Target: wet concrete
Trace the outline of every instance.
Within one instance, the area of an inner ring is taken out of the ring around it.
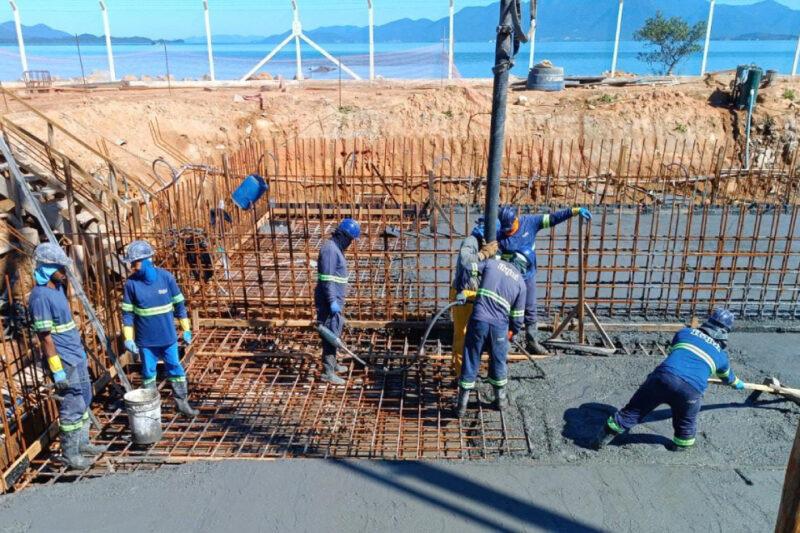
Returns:
[[[509,423],[526,426],[533,456],[460,463],[296,460],[292,461],[202,463],[35,489],[0,498],[0,531],[176,531],[352,530],[449,531],[482,530],[637,531],[691,530],[768,531],[774,526],[786,462],[800,416],[800,405],[765,395],[756,405],[744,404],[747,393],[712,384],[703,401],[696,448],[683,454],[669,451],[666,446],[672,435],[669,410],[662,406],[642,424],[598,453],[585,446],[614,407],[622,406],[660,360],[658,356],[620,355],[607,358],[568,356],[540,361],[546,380],[531,363],[514,364],[511,370]],[[790,386],[800,385],[800,334],[738,333],[731,337],[732,366],[743,379],[758,382],[771,375]],[[627,340],[668,342],[670,335],[630,335]]]

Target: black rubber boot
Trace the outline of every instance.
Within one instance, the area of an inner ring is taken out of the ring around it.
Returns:
[[[681,453],[686,453],[692,450],[693,449],[693,445],[686,446],[682,446],[674,443],[672,441],[668,447],[671,451]]]
[[[179,412],[188,417],[196,417],[199,413],[199,411],[195,409],[189,404],[188,397],[188,385],[186,381],[173,381],[172,384],[173,393],[176,406]]]
[[[150,382],[143,385],[142,387],[143,389],[152,390],[157,390],[157,383],[155,380]]]
[[[334,373],[329,374],[327,373],[323,373],[320,378],[321,381],[328,383],[332,385],[341,386],[346,384],[346,380],[340,377]]]
[[[457,418],[463,418],[466,414],[470,397],[470,390],[459,387],[459,392],[457,402]]]
[[[81,455],[80,448],[81,430],[76,430],[67,432],[62,431],[60,439],[62,451],[62,461],[67,468],[71,470],[84,470],[90,466],[91,462]]]
[[[338,365],[336,355],[335,353],[331,354],[327,354],[323,353],[322,360],[323,358],[323,371],[320,379],[324,382],[339,386],[343,385],[347,382],[342,378],[335,374],[340,371],[343,372],[348,370],[345,366],[344,370],[339,370],[341,365]]]
[[[598,451],[600,450],[610,443],[618,434],[609,428],[607,423],[604,423],[603,426],[594,439],[591,444],[592,448]]]
[[[495,395],[494,406],[496,410],[503,411],[508,405],[508,399],[506,389],[505,387],[494,387]]]
[[[526,332],[526,348],[529,353],[533,355],[551,355],[549,351],[537,340],[538,332],[535,324],[527,325]]]
[[[107,450],[107,446],[101,446],[93,445],[90,440],[90,421],[86,419],[80,431],[79,451],[84,455],[89,456],[95,456],[103,453]]]
[[[349,367],[345,365],[336,364],[336,369],[335,369],[337,374],[343,373],[347,373],[349,371]]]

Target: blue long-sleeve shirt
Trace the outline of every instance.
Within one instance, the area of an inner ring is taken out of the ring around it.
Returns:
[[[511,331],[515,333],[519,331],[523,325],[526,297],[526,287],[522,276],[515,266],[505,261],[490,259],[479,263],[478,269],[481,280],[477,293],[472,315],[472,319],[498,326],[508,326]]]
[[[535,250],[535,238],[537,233],[541,230],[551,228],[567,220],[572,217],[574,212],[572,208],[567,208],[548,214],[522,215],[519,219],[519,227],[515,233],[509,236],[498,232],[498,243],[501,253],[507,254],[523,250],[529,248]],[[529,272],[536,272],[536,263],[534,259],[534,264],[529,268]]]
[[[655,372],[662,371],[680,377],[701,393],[704,393],[708,386],[708,379],[713,376],[718,377],[728,384],[732,384],[738,379],[730,366],[729,357],[726,351],[713,339],[698,329],[686,327],[677,332],[673,338],[668,357],[656,368]]]
[[[480,262],[479,254],[480,250],[480,244],[478,240],[474,235],[470,235],[462,241],[457,259],[454,277],[452,287],[458,292],[465,290],[476,291],[479,285],[478,266]]]
[[[141,347],[156,347],[169,346],[177,342],[177,336],[174,321],[176,317],[180,319],[188,317],[184,296],[181,291],[173,275],[164,269],[156,268],[156,279],[151,285],[134,275],[126,280],[123,291],[122,316],[124,326],[135,326],[135,343]]]
[[[325,240],[320,248],[318,259],[318,280],[315,290],[315,303],[318,309],[329,310],[332,304],[337,301],[343,309],[348,288],[349,273],[347,267],[347,263],[342,250],[335,239]]]
[[[64,364],[76,365],[86,358],[86,353],[66,296],[62,288],[52,288],[45,285],[37,285],[31,291],[28,303],[33,322],[32,329],[38,333],[50,333],[56,348],[56,352]]]

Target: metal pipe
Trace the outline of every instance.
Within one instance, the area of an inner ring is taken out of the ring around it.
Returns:
[[[618,14],[617,19],[615,38],[615,42],[613,52],[611,70],[611,77],[615,76],[617,64],[619,46],[621,31],[621,26],[623,14],[624,4],[624,0],[619,0]]]
[[[205,29],[206,33],[209,68],[210,81],[215,81],[215,72],[213,56],[212,38],[211,34],[210,19],[208,0],[203,0]]]
[[[116,77],[113,54],[112,47],[110,27],[107,7],[104,0],[99,0],[103,21],[105,36],[107,54],[109,69],[110,81],[116,81]]]
[[[372,0],[367,0],[368,8],[369,32],[369,78],[371,81],[375,79],[374,48],[374,13]]]
[[[294,36],[295,42],[296,68],[296,80],[299,81],[303,80],[300,37],[302,33],[302,26],[300,21],[298,8],[296,0],[292,0],[293,18],[292,32]]]
[[[798,60],[800,60],[800,35],[798,35],[798,40],[796,46],[791,75],[796,76],[797,69],[798,65]]]
[[[28,71],[28,65],[21,25],[19,10],[14,0],[9,0],[9,3],[13,12],[16,33],[20,55],[20,58],[23,72]]]
[[[454,24],[455,4],[454,0],[449,0],[449,39],[448,62],[448,80],[452,80],[454,72]]]
[[[531,0],[530,5],[530,22],[529,41],[530,45],[529,52],[529,72],[534,66],[535,37],[536,26],[537,0]]]
[[[701,76],[705,74],[707,63],[707,58],[710,42],[710,37],[712,29],[715,4],[716,0],[710,0],[709,7],[709,12],[706,30],[706,34],[700,73]]]

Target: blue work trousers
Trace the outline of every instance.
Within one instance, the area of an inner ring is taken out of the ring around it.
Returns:
[[[536,272],[534,271],[526,281],[525,279],[526,289],[526,298],[524,319],[524,323],[526,326],[531,325],[535,325],[537,320],[537,310],[536,287]]]
[[[67,432],[78,430],[88,418],[88,411],[90,407],[93,395],[87,360],[85,359],[74,365],[61,361],[69,384],[69,389],[57,393],[63,398],[59,403],[60,429]]]
[[[701,408],[702,394],[684,380],[674,374],[663,371],[658,371],[651,374],[635,393],[626,406],[611,417],[608,422],[609,427],[616,432],[620,433],[628,430],[638,424],[650,413],[660,405],[665,404],[669,405],[672,411],[672,420],[674,431],[673,442],[679,446],[690,446],[694,444],[697,427],[697,418]]]
[[[481,356],[485,348],[490,354],[489,366],[489,382],[496,387],[504,387],[507,383],[508,370],[507,363],[507,355],[509,350],[508,331],[508,326],[497,326],[481,321],[471,319],[468,325],[465,341],[464,354],[459,385],[464,389],[473,389],[479,372]]]
[[[140,347],[142,366],[142,374],[143,386],[155,381],[157,376],[157,364],[159,359],[164,361],[167,378],[170,382],[185,381],[185,372],[179,360],[178,342],[170,345],[159,347]]]
[[[318,307],[318,312],[317,317],[319,322],[324,326],[332,331],[337,337],[341,337],[345,321],[342,313],[333,313],[329,310]],[[322,353],[323,365],[325,373],[330,374],[335,373],[335,369],[337,365],[337,350],[336,346],[328,342],[323,337],[322,342]]]

